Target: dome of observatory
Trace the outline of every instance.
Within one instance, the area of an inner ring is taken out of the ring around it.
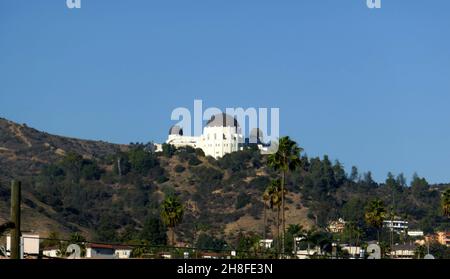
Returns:
[[[176,125],[172,126],[169,130],[169,135],[178,135],[182,136],[183,134],[183,130],[180,126]]]
[[[212,116],[210,120],[207,122],[206,127],[239,127],[238,121],[233,117],[227,114],[223,113],[219,114],[217,114]]]
[[[253,128],[250,133],[249,138],[254,142],[258,142],[262,141],[264,135],[263,134],[262,130],[258,128]]]

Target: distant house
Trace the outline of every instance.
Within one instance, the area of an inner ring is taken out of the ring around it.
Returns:
[[[262,247],[266,249],[270,249],[272,247],[273,243],[273,239],[262,239],[261,241],[260,239],[259,245],[260,243],[260,247]]]
[[[99,244],[94,243],[90,243],[86,245],[86,258],[107,259],[123,259],[130,258],[132,250],[132,248],[128,246],[124,245]]]
[[[437,242],[442,245],[447,245],[445,246],[450,247],[450,233],[448,232],[438,232],[435,234],[425,236],[425,243],[433,242]]]
[[[167,259],[171,259],[172,257],[172,255],[168,252],[163,252],[159,253],[160,258]]]
[[[213,252],[203,252],[201,256],[204,259],[219,259],[223,256],[221,254]]]
[[[297,250],[296,255],[297,258],[300,259],[309,259],[313,256],[316,255],[320,255],[321,253],[321,251],[319,247],[315,247],[310,249],[304,250]]]
[[[361,257],[360,256],[362,253],[363,249],[359,246],[341,246],[341,249],[344,251],[348,252],[349,255],[353,258]]]
[[[90,243],[86,245],[86,258],[105,259],[114,259],[115,257],[115,250],[113,246],[114,245],[106,244],[102,244]]]
[[[116,258],[121,259],[127,259],[131,257],[132,249],[130,246],[116,245],[115,248],[115,252]]]
[[[424,232],[419,230],[409,230],[407,234],[409,235],[407,236],[416,237],[422,237],[424,236]]]
[[[328,231],[332,232],[333,233],[341,233],[344,231],[346,222],[341,218],[337,219],[339,220],[331,221],[328,225]]]
[[[407,231],[408,229],[408,221],[402,220],[387,220],[383,221],[383,227],[390,229],[398,233],[403,233]]]
[[[445,246],[450,247],[450,232],[437,232],[436,234],[436,238],[437,242],[438,242],[442,245],[447,245]]]
[[[43,249],[42,255],[46,257],[54,258],[59,257],[59,247],[55,246],[51,246],[49,247],[45,247],[47,248]]]
[[[403,259],[413,259],[415,254],[416,246],[413,244],[402,244],[398,245],[395,245],[392,250],[390,254],[394,257],[392,258]]]
[[[21,245],[20,250],[21,258],[23,258],[25,254],[26,255],[38,255],[39,253],[39,236],[38,234],[28,233],[22,233],[21,240]],[[11,236],[7,235],[6,241],[7,239],[6,247],[7,253],[9,256],[9,251],[11,251]]]

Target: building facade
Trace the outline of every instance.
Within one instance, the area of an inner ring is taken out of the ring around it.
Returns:
[[[201,136],[187,136],[183,135],[183,129],[177,125],[170,128],[168,138],[166,143],[173,145],[178,148],[189,146],[193,148],[198,148],[202,149],[206,156],[211,156],[217,159],[222,157],[226,154],[238,151],[243,149],[244,138],[241,129],[237,120],[229,115],[223,113],[219,114],[213,115],[204,128]]]

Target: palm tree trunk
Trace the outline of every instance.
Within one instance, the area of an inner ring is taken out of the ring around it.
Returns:
[[[284,192],[285,184],[285,180],[286,172],[283,170],[281,185],[282,197],[282,243],[282,247],[281,251],[284,257],[285,247],[285,197],[284,199],[285,191]]]
[[[175,246],[175,242],[174,237],[175,237],[174,232],[174,227],[172,227],[171,230],[171,242],[172,246]]]
[[[280,207],[277,207],[277,251],[279,255],[280,253]]]
[[[263,233],[264,239],[267,239],[266,233],[267,223],[266,205],[265,201],[264,204],[264,222]]]

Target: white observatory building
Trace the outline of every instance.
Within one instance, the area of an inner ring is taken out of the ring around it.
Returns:
[[[224,113],[220,113],[212,116],[203,129],[202,135],[197,137],[193,136],[184,136],[182,128],[178,126],[172,126],[169,131],[169,135],[166,143],[173,145],[176,147],[190,146],[194,148],[201,148],[204,152],[206,156],[211,156],[215,158],[222,158],[225,154],[237,151],[243,149],[244,138],[241,129],[237,120],[233,117]]]

